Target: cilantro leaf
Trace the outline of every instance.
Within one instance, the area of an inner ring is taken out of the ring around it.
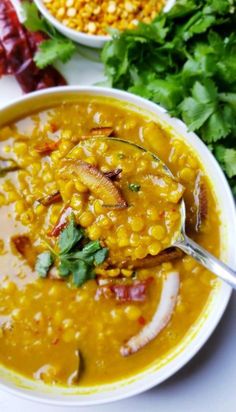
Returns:
[[[64,63],[70,60],[76,49],[75,43],[71,40],[65,37],[60,33],[42,16],[40,14],[35,4],[28,1],[23,1],[22,6],[24,17],[24,26],[30,31],[35,32],[40,31],[46,34],[50,38],[43,41],[39,44],[38,50],[34,56],[34,60],[37,66],[42,69],[49,65],[53,64],[56,60],[60,60]]]
[[[82,253],[84,256],[88,256],[92,254],[92,255],[96,252],[101,249],[100,243],[97,239],[96,241],[91,241],[85,245],[83,249],[82,248]]]
[[[221,139],[225,137],[226,137],[230,130],[230,126],[224,116],[224,111],[217,110],[210,116],[208,120],[205,124],[201,131],[203,139],[208,143],[216,142]]]
[[[94,278],[95,274],[94,270],[95,266],[102,264],[108,255],[108,248],[103,248],[98,240],[94,241],[88,241],[84,234],[84,231],[77,225],[73,214],[72,214],[68,225],[61,233],[58,240],[59,254],[53,251],[51,252],[47,251],[38,256],[36,268],[40,276],[45,277],[47,274],[50,267],[54,262],[54,254],[57,259],[59,277],[65,278],[71,275],[74,286],[80,286],[87,281]],[[81,248],[79,243],[82,239],[84,244],[86,245]]]
[[[102,51],[102,60],[105,66],[105,71],[110,85],[116,88],[126,90],[144,97],[162,105],[173,115],[177,116],[184,120],[190,130],[194,130],[211,148],[212,152],[216,154],[219,145],[225,148],[226,161],[220,162],[230,180],[232,188],[236,191],[236,180],[233,174],[234,168],[234,155],[227,150],[236,148],[236,80],[235,76],[236,68],[236,35],[235,28],[236,4],[235,0],[178,0],[168,12],[162,12],[149,24],[142,23],[134,30],[126,30],[121,33],[116,31],[111,41],[107,42]]]
[[[49,34],[49,29],[46,20],[42,19],[39,14],[38,10],[35,4],[28,1],[23,1],[22,6],[24,22],[24,26],[30,31],[36,32],[37,31],[41,31],[47,34]]]
[[[70,262],[66,259],[62,257],[60,261],[60,264],[58,268],[59,272],[59,275],[62,277],[68,277],[66,276],[70,275],[71,271],[71,266]]]
[[[60,254],[65,254],[67,253],[82,239],[83,235],[83,230],[77,227],[73,215],[72,216],[69,223],[65,229],[60,233],[58,244],[59,244]]]
[[[102,264],[108,256],[109,251],[108,250],[107,248],[103,248],[99,250],[95,253],[94,260],[95,264],[98,265]]]
[[[93,279],[95,276],[93,269],[83,261],[76,261],[78,262],[74,262],[72,266],[72,273],[73,281],[74,285],[78,287],[82,285],[88,280]]]
[[[34,60],[37,66],[42,69],[58,60],[60,60],[64,63],[70,60],[76,49],[75,45],[71,40],[67,39],[61,39],[55,38],[57,39],[51,39],[43,41],[39,46],[39,49],[35,55]]]
[[[207,105],[203,103],[200,103],[193,98],[192,97],[188,97],[183,100],[183,101],[180,106],[182,117],[184,121],[188,126],[190,131],[193,131],[199,129],[206,121],[212,114],[214,111],[214,106],[211,104]]]
[[[227,175],[231,178],[236,176],[236,149],[230,148],[226,148],[222,145],[218,145],[215,150],[216,158],[218,159]]]
[[[54,261],[54,258],[51,252],[47,251],[46,251],[37,256],[37,260],[36,262],[35,269],[39,275],[40,277],[44,278],[47,276],[48,272]]]

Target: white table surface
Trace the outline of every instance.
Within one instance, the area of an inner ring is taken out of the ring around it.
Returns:
[[[159,386],[147,392],[129,399],[106,405],[84,408],[74,408],[54,407],[30,402],[13,396],[0,390],[0,412],[65,412],[69,409],[75,409],[79,412],[86,410],[93,412],[111,412],[129,411],[142,412],[146,411],[171,412],[236,412],[236,406],[236,294],[234,293],[222,321],[208,342],[193,360],[174,376]],[[103,80],[102,67],[99,63],[90,62],[80,55],[74,58],[70,63],[62,68],[70,84],[84,85],[98,82]],[[12,77],[0,78],[0,107],[21,95],[20,89]]]

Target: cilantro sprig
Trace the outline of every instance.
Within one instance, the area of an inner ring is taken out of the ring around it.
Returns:
[[[94,270],[96,266],[102,264],[108,256],[108,249],[102,247],[99,241],[89,241],[85,236],[83,229],[76,224],[73,214],[66,228],[61,233],[58,240],[58,252],[51,248],[49,250],[38,255],[36,265],[36,270],[40,276],[45,278],[54,262],[57,262],[59,277],[66,278],[72,275],[73,284],[78,287],[82,285],[87,281],[95,278],[95,272]]]
[[[149,99],[165,107],[171,114],[184,120],[190,130],[196,131],[217,158],[226,174],[236,195],[236,79],[235,75],[236,65],[236,0],[178,0],[172,9],[167,13],[161,13],[149,24],[140,23],[136,30],[127,30],[122,33],[116,31],[112,33],[112,40],[105,45],[102,56],[110,86],[130,91]]]
[[[57,60],[59,60],[65,63],[70,60],[72,56],[76,50],[75,44],[69,39],[68,39],[58,32],[44,17],[40,15],[37,8],[35,4],[28,1],[23,1],[22,5],[24,22],[23,23],[26,28],[30,31],[35,32],[40,31],[46,34],[50,38],[45,40],[40,43],[39,48],[34,57],[34,60],[37,66],[41,69],[53,63]]]

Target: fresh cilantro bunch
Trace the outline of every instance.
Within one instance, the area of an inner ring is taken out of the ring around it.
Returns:
[[[158,15],[151,24],[140,23],[136,30],[127,30],[122,33],[112,31],[113,39],[105,45],[102,54],[102,59],[105,65],[105,70],[111,86],[135,93],[162,105],[174,116],[182,118],[191,130],[197,132],[217,158],[229,179],[236,195],[236,49],[236,0],[177,0],[176,4],[169,12]]]
[[[54,63],[56,60],[60,60],[64,63],[70,60],[72,56],[76,50],[76,45],[69,39],[68,39],[61,34],[45,19],[40,15],[35,4],[28,1],[23,1],[22,6],[24,17],[24,26],[30,31],[35,32],[40,31],[46,34],[49,38],[45,40],[40,43],[39,48],[34,57],[34,60],[38,68],[42,69],[49,65]]]
[[[85,238],[84,231],[76,225],[73,215],[72,214],[69,224],[61,233],[58,240],[58,245],[59,253],[57,253],[52,249],[49,250],[38,255],[36,263],[36,270],[41,277],[45,278],[54,262],[57,260],[59,277],[66,278],[70,275],[72,275],[74,286],[80,286],[90,279],[94,279],[95,275],[94,268],[98,265],[102,264],[108,255],[108,249],[101,246],[99,241],[89,241]]]

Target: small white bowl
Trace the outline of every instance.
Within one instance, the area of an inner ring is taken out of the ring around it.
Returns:
[[[95,48],[102,48],[106,42],[112,38],[108,35],[92,35],[88,34],[69,28],[63,24],[51,14],[45,6],[42,0],[33,0],[36,5],[43,16],[60,32],[65,36],[69,38],[77,43],[87,46]],[[166,5],[163,10],[167,12],[174,4],[176,0],[167,0]]]
[[[224,283],[219,281],[210,298],[202,314],[181,342],[171,352],[165,359],[149,366],[143,371],[133,376],[117,382],[88,388],[68,388],[49,386],[37,381],[30,380],[0,366],[0,387],[5,390],[28,399],[53,405],[74,406],[80,406],[100,404],[122,399],[138,394],[159,384],[172,375],[187,363],[199,350],[204,344],[212,333],[222,316],[229,300],[232,289]],[[180,137],[189,145],[189,150],[194,150],[202,164],[205,171],[211,181],[217,202],[221,219],[221,258],[232,267],[236,267],[235,241],[236,237],[236,217],[233,197],[225,177],[216,160],[200,139],[193,133],[188,131],[186,126],[179,120],[170,117],[163,108],[140,97],[119,90],[96,87],[80,87],[70,86],[45,90],[27,95],[10,104],[1,110],[0,127],[5,124],[14,122],[16,119],[47,107],[55,106],[61,102],[74,102],[83,95],[89,96],[93,99],[97,97],[105,100],[116,101],[126,107],[148,116],[153,120],[158,121],[169,129],[171,133]]]

